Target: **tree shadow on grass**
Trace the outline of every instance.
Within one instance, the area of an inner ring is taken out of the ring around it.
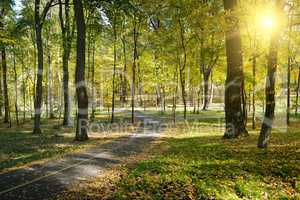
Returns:
[[[300,173],[300,156],[299,151],[300,133],[290,132],[286,133],[273,133],[268,150],[263,150],[256,148],[256,143],[257,135],[252,135],[247,138],[243,138],[232,140],[224,140],[219,136],[205,136],[185,138],[177,138],[173,137],[165,138],[162,142],[162,146],[168,146],[168,150],[162,154],[158,154],[155,158],[150,160],[141,162],[119,185],[116,195],[117,199],[123,199],[138,198],[140,193],[157,199],[175,198],[178,199],[191,199],[191,197],[198,199],[237,199],[242,198],[251,199],[255,198],[260,199],[265,198],[272,199],[276,199],[284,197],[291,198],[295,198],[299,193],[297,186],[296,180]]]
[[[69,154],[60,159],[42,164],[33,165],[29,168],[18,169],[18,170],[0,175],[0,200],[13,199],[46,199],[54,197],[63,192],[66,188],[80,180],[94,178],[103,170],[121,162],[120,160],[132,155],[141,153],[147,145],[155,139],[151,137],[130,137],[124,136],[80,153]],[[3,192],[8,189],[10,191]]]

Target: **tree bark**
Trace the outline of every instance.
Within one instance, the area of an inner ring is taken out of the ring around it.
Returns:
[[[4,116],[3,115],[3,111],[2,113],[3,109],[3,87],[2,82],[3,84],[2,75],[2,71],[0,68],[0,117]],[[3,62],[2,59],[1,62]]]
[[[114,123],[114,118],[115,102],[115,86],[116,70],[116,61],[117,57],[116,46],[117,39],[116,22],[116,13],[114,13],[113,28],[113,38],[114,36],[113,41],[114,39],[113,44],[114,51],[113,49],[114,55],[113,70],[113,74],[112,91],[112,110],[111,119],[111,123]]]
[[[8,94],[7,77],[7,70],[6,55],[6,51],[5,47],[3,47],[1,48],[2,64],[3,86],[4,105],[4,112],[5,110],[4,117],[4,123],[9,123],[9,103]]]
[[[296,101],[295,110],[295,114],[297,117],[298,113],[298,106],[299,96],[300,82],[300,66],[297,68],[299,68],[298,71],[299,69],[298,73],[298,77],[296,91]]]
[[[43,51],[42,32],[43,22],[44,22],[46,15],[52,4],[53,0],[49,0],[46,5],[43,11],[40,16],[40,0],[35,0],[34,12],[35,24],[36,44],[38,56],[38,67],[36,85],[34,108],[35,112],[34,113],[34,123],[33,134],[40,134],[41,132],[40,124],[41,114],[42,97],[43,87],[43,82],[42,84],[43,76]]]
[[[63,6],[61,0],[59,0],[59,16],[62,35],[63,56],[63,82],[64,108],[63,125],[66,126],[70,127],[72,126],[72,122],[70,114],[71,112],[71,103],[69,93],[69,60],[71,48],[72,38],[72,36],[70,24],[70,9],[69,0],[65,0],[64,8],[64,12],[65,20],[63,17]]]
[[[137,44],[138,40],[137,27],[137,19],[136,15],[134,15],[133,28],[133,32],[134,48],[133,57],[132,74],[131,92],[131,101],[132,113],[131,120],[133,124],[135,121],[135,82],[136,64],[136,60],[138,59]]]
[[[208,108],[209,103],[210,99],[209,90],[209,80],[210,74],[206,73],[203,73],[204,87],[204,101],[202,110],[207,110]]]
[[[182,98],[184,106],[184,120],[186,120],[187,106],[186,100],[186,96],[185,83],[186,85],[185,78],[185,74],[186,62],[187,58],[185,42],[184,31],[181,21],[181,19],[178,19],[179,26],[180,30],[180,39],[183,52],[183,62],[181,66],[180,64],[180,70],[179,68],[180,76],[181,90],[182,94]]]
[[[47,49],[48,55],[48,65],[49,69],[48,74],[48,99],[47,101],[49,105],[49,118],[52,119],[54,118],[53,103],[53,94],[52,90],[53,86],[53,69],[51,57],[50,48],[48,44],[48,51]]]
[[[21,58],[22,70],[21,68],[22,72],[22,83],[23,99],[23,123],[25,123],[26,115],[26,86],[25,73],[25,69],[24,62],[23,58]]]
[[[95,90],[95,41],[94,41],[92,49],[92,58],[91,71],[92,87],[92,99],[91,97],[92,101],[92,108],[91,119],[94,120],[95,118],[96,107]]]
[[[36,134],[40,134],[41,132],[40,124],[41,114],[42,93],[43,87],[42,89],[43,69],[43,58],[42,29],[40,22],[37,18],[39,18],[39,11],[37,10],[40,5],[38,4],[35,5],[36,9],[35,13],[36,17],[36,42],[38,57],[38,68],[36,84],[35,101],[34,106],[35,110],[34,121],[34,126],[33,133]],[[38,2],[40,1],[38,0],[35,1]]]
[[[289,127],[290,124],[290,92],[291,94],[290,90],[291,74],[291,62],[292,58],[290,54],[291,54],[291,35],[293,19],[293,15],[291,12],[291,16],[289,18],[289,22],[288,39],[288,61],[287,78],[287,101],[286,118],[286,122]]]
[[[260,148],[266,148],[268,145],[269,136],[270,136],[273,123],[275,108],[275,82],[277,66],[278,52],[279,30],[273,30],[273,32],[271,36],[271,40],[270,45],[268,58],[267,69],[266,87],[265,89],[266,101],[266,105],[264,118],[261,129],[260,134],[257,145]],[[281,8],[281,1],[277,0],[277,8],[279,14],[280,12]]]
[[[14,77],[14,81],[15,97],[15,111],[16,121],[17,125],[19,125],[19,121],[18,108],[18,82],[17,77],[16,62],[16,58],[14,53],[13,62]]]
[[[126,46],[126,40],[124,35],[122,39],[123,53],[124,61],[123,76],[121,89],[122,91],[121,96],[121,100],[122,104],[125,104],[126,103],[127,89],[127,63]]]
[[[242,56],[240,32],[237,17],[232,14],[226,17],[227,22],[229,27],[225,34],[226,40],[227,69],[227,75],[225,89],[225,107],[226,129],[224,134],[224,138],[235,138],[241,136],[247,135],[244,121],[245,121],[242,108],[243,82],[243,63]],[[237,0],[224,0],[224,7],[226,11],[231,12],[236,8],[237,4]]]
[[[74,9],[76,21],[77,29],[77,51],[76,68],[75,77],[76,91],[78,111],[77,112],[77,120],[76,133],[75,140],[79,141],[83,141],[88,139],[88,98],[86,86],[85,81],[85,40],[86,38],[85,25],[83,8],[83,4],[82,0],[74,0]]]
[[[173,103],[172,101],[173,105],[172,107],[173,117],[173,123],[176,124],[176,111],[177,101],[178,85],[178,67],[176,66],[174,70],[174,75],[173,79],[175,86],[173,94]]]
[[[256,92],[256,55],[254,55],[252,59],[252,73],[253,77],[252,84],[252,129],[255,129],[256,127],[256,107],[255,103],[256,99],[255,100]]]

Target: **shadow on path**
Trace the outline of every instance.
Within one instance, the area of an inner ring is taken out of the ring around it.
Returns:
[[[135,133],[129,136],[119,138],[110,142],[93,148],[80,153],[66,155],[64,158],[52,161],[42,164],[34,165],[29,168],[25,168],[2,174],[0,174],[0,200],[37,200],[53,198],[65,190],[69,186],[79,180],[92,178],[97,176],[104,170],[116,164],[122,163],[121,159],[128,156],[137,154],[142,152],[146,146],[154,140],[160,133],[156,131],[155,126],[159,124],[160,122],[151,118],[138,113],[137,116],[138,120],[143,121],[142,126],[137,129]]]

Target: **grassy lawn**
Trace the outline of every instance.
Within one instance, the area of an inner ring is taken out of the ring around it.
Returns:
[[[175,127],[167,129],[165,135],[151,150],[151,156],[136,163],[116,170],[107,184],[108,177],[95,179],[81,185],[81,189],[76,188],[76,193],[67,195],[68,199],[158,199],[273,199],[300,199],[300,129],[295,127],[285,131],[274,130],[272,134],[269,148],[266,150],[256,149],[258,130],[250,132],[250,137],[231,140],[222,140],[223,129],[219,125],[220,119],[213,120],[208,117],[213,112],[205,112],[206,117],[197,118],[189,116],[194,121],[193,126],[181,122]]]
[[[29,121],[17,127],[8,128],[2,124],[0,128],[0,173],[9,170],[39,162],[43,162],[49,159],[59,157],[64,155],[67,153],[73,153],[80,150],[104,143],[112,140],[119,136],[110,132],[110,134],[99,134],[94,137],[92,136],[87,142],[74,142],[74,128],[63,128],[58,126],[59,122],[58,120],[47,120],[43,119],[42,124],[42,129],[43,133],[40,135],[32,135],[32,121]],[[108,123],[109,116],[104,113],[97,113],[96,120],[99,120],[103,123]],[[117,115],[115,120],[120,120],[121,116]]]
[[[156,156],[152,159],[140,162],[118,185],[117,193],[114,195],[118,199],[130,199],[134,198],[149,199],[294,199],[299,198],[300,187],[299,182],[300,164],[299,166],[300,154],[299,150],[300,140],[300,133],[292,131],[283,134],[277,133],[273,134],[272,144],[267,151],[260,150],[255,147],[257,135],[253,134],[250,137],[237,140],[227,141],[220,139],[221,135],[212,133],[204,135],[196,133],[195,134],[187,133],[182,129],[172,131],[169,135],[178,135],[164,138],[162,145],[169,147],[162,155],[157,152]]]

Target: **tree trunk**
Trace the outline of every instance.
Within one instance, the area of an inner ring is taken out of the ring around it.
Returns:
[[[134,47],[132,71],[132,75],[131,92],[131,101],[132,113],[131,120],[133,124],[135,121],[135,110],[134,112],[135,104],[135,81],[136,61],[138,57],[137,46],[138,37],[137,30],[137,20],[135,15],[134,14],[134,19],[133,23],[134,23],[133,27]]]
[[[291,61],[290,61],[291,59],[289,55],[288,61],[288,65],[287,80],[287,103],[286,118],[286,123],[289,127],[290,123],[290,92],[291,94],[290,89],[291,73]]]
[[[143,90],[143,85],[142,81],[143,79],[143,75],[140,64],[139,63],[137,64],[138,70],[138,74],[137,72],[138,76],[138,99],[139,107],[143,107],[143,100],[142,96]]]
[[[256,127],[256,107],[255,103],[256,89],[256,55],[254,55],[252,61],[252,73],[253,77],[252,84],[252,129],[255,129]]]
[[[85,81],[85,41],[86,37],[85,26],[83,7],[82,0],[74,0],[74,9],[76,21],[77,33],[77,55],[76,64],[75,81],[76,87],[77,105],[78,109],[77,114],[77,118],[76,133],[75,140],[79,141],[83,141],[88,139],[88,98],[86,86]]]
[[[35,111],[34,122],[34,126],[33,133],[36,134],[40,134],[41,132],[40,124],[41,114],[42,93],[42,89],[43,69],[43,55],[42,32],[40,22],[36,22],[36,41],[38,56],[38,65],[37,80],[36,84],[35,101],[34,105]],[[40,5],[35,5],[38,6]]]
[[[14,81],[15,97],[15,110],[16,122],[18,126],[19,124],[18,108],[18,86],[17,88],[18,84],[17,76],[16,65],[16,60],[15,55],[14,53],[13,63],[14,77]]]
[[[71,110],[71,103],[69,93],[69,62],[70,52],[72,40],[70,22],[70,15],[69,17],[70,9],[69,0],[65,1],[65,8],[64,12],[65,16],[65,20],[64,21],[63,14],[63,8],[61,0],[59,0],[59,16],[61,27],[62,36],[63,56],[63,84],[64,108],[63,125],[68,127],[72,126],[72,122],[70,114]]]
[[[92,89],[92,108],[91,119],[94,120],[95,118],[96,107],[95,90],[95,42],[93,43],[92,52],[92,63],[91,67]]]
[[[240,32],[237,17],[232,14],[226,17],[226,21],[228,22],[229,28],[226,32],[225,36],[226,38],[227,69],[227,74],[225,90],[225,110],[226,126],[226,130],[224,134],[224,138],[235,138],[241,136],[247,135],[244,121],[245,121],[242,108],[243,72],[243,67]],[[226,11],[231,12],[236,8],[237,4],[237,0],[224,0],[224,7]],[[230,23],[235,22],[235,25]]]
[[[33,93],[31,101],[31,113],[30,111],[31,119],[35,118],[34,117],[33,113],[32,111],[34,110],[35,98],[36,81],[37,71],[36,73],[37,69],[37,52],[36,41],[36,37],[34,36],[32,36],[33,40],[33,64],[34,62],[33,67],[33,90],[32,88]],[[33,33],[32,35],[34,35]]]
[[[175,84],[175,86],[173,94],[173,104],[172,108],[173,116],[173,123],[176,124],[176,109],[177,101],[178,85],[178,69],[176,65],[174,72],[174,75],[173,80]]]
[[[266,87],[265,89],[266,101],[266,105],[264,118],[261,129],[260,134],[257,145],[260,148],[266,148],[268,144],[269,137],[271,133],[272,126],[274,117],[275,105],[275,78],[277,67],[278,48],[279,34],[279,30],[273,30],[273,32],[271,36],[271,40],[268,58],[267,69]],[[280,0],[277,0],[277,9],[279,10],[281,5],[279,4],[281,4]]]
[[[209,91],[209,80],[210,74],[206,73],[203,73],[204,87],[204,101],[202,110],[207,110],[208,108],[210,98]]]
[[[296,117],[298,114],[298,106],[299,96],[300,82],[300,67],[299,65],[298,78],[297,82],[296,95],[296,99],[295,112]]]
[[[116,49],[117,36],[116,27],[116,16],[114,16],[113,29],[114,42],[113,40],[114,55],[113,70],[113,74],[112,91],[112,108],[111,123],[114,123],[114,118],[115,102],[115,86],[116,70],[116,61],[117,57],[116,59],[117,54]],[[116,15],[115,13],[114,15]]]
[[[43,8],[42,16],[40,16],[40,0],[35,0],[34,12],[35,24],[35,29],[36,43],[38,58],[38,66],[36,84],[36,88],[34,106],[34,123],[33,134],[40,134],[41,132],[40,124],[41,116],[42,97],[43,87],[43,82],[42,84],[43,78],[43,49],[42,32],[42,28],[45,16],[50,8],[53,1],[54,0],[49,0],[45,6],[44,10]]]
[[[286,118],[286,122],[289,127],[290,123],[290,92],[291,94],[290,90],[291,74],[291,62],[292,58],[290,54],[291,54],[291,35],[293,19],[293,14],[292,14],[289,19],[289,23],[288,38],[288,61],[287,78],[287,101]]]
[[[49,112],[50,110],[49,114],[49,118],[52,119],[54,118],[53,103],[53,94],[52,90],[53,84],[53,68],[52,63],[50,49],[48,45],[48,65],[49,69],[48,76],[48,96]]]
[[[23,58],[20,59],[22,59],[21,61],[22,67],[21,71],[22,69],[22,83],[23,99],[23,123],[25,123],[26,117],[26,86],[25,73],[25,69],[24,62]]]
[[[187,107],[186,98],[185,83],[186,85],[185,78],[185,73],[186,63],[187,57],[185,44],[184,31],[183,27],[181,23],[181,21],[180,19],[178,20],[180,31],[181,44],[183,52],[183,63],[179,70],[180,74],[180,80],[181,86],[182,98],[184,106],[184,120],[186,120]]]
[[[127,62],[126,47],[126,43],[125,36],[123,36],[122,40],[123,50],[124,64],[122,84],[121,89],[122,87],[121,100],[122,104],[125,104],[126,103],[127,89]]]
[[[3,112],[3,88],[2,85],[3,87],[2,82],[3,84],[2,75],[2,71],[0,68],[0,117],[4,116],[3,115],[2,110]],[[3,62],[2,60],[1,62]]]
[[[6,56],[6,52],[5,47],[2,47],[1,51],[2,61],[2,67],[3,83],[3,87],[4,105],[5,112],[4,115],[4,123],[9,123],[9,103],[8,94],[7,77],[7,69]]]

